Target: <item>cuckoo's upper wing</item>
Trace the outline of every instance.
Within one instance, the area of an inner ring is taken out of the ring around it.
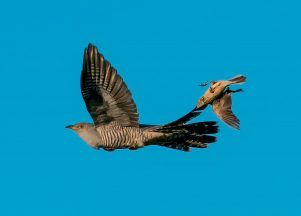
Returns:
[[[117,122],[123,126],[127,126],[138,127],[138,121],[139,117],[136,106],[132,98],[131,92],[128,89],[122,78],[117,73],[116,69],[110,65],[110,64],[98,51],[96,47],[91,44],[90,43],[84,52],[83,66],[81,76],[81,91],[88,110],[96,125],[107,124],[113,121]]]
[[[214,112],[219,118],[232,127],[236,129],[239,129],[240,127],[240,120],[236,117],[232,111],[232,104],[231,93],[225,93],[222,97],[222,98],[216,100],[212,103],[212,107]]]

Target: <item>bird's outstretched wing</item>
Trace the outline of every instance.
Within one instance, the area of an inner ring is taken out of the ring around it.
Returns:
[[[104,59],[103,55],[99,53],[96,47],[91,44],[90,43],[84,52],[83,66],[81,76],[81,90],[87,109],[94,121],[95,125],[107,124],[114,121],[118,122],[121,126],[127,126],[138,127],[138,121],[139,117],[136,106],[132,98],[131,92],[128,89],[122,78],[117,73],[116,69],[110,65],[110,62]]]
[[[231,93],[225,93],[221,98],[216,100],[212,103],[212,107],[215,114],[223,121],[230,126],[236,129],[239,129],[240,127],[240,120],[236,117],[232,111],[232,102]]]

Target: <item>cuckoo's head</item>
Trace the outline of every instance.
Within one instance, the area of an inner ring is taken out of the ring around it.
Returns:
[[[85,123],[77,123],[77,124],[66,126],[66,128],[73,130],[76,134],[82,138],[87,144],[96,149],[99,149],[98,142],[99,144],[99,134],[96,129],[94,125],[95,124]]]

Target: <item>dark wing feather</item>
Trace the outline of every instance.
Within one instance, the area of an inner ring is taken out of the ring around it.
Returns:
[[[194,108],[194,109],[189,112],[183,116],[176,120],[165,125],[166,126],[170,126],[183,125],[190,121],[191,119],[195,118],[201,114],[201,110],[202,109],[198,110]]]
[[[99,53],[96,47],[91,44],[89,44],[87,49],[85,49],[81,77],[81,87],[82,95],[86,104],[87,109],[94,121],[95,125],[106,124],[115,121],[124,126],[138,127],[138,121],[139,117],[136,106],[132,98],[131,93],[122,79],[117,73],[116,69]]]
[[[236,129],[240,129],[240,120],[236,117],[232,111],[232,102],[231,93],[225,93],[222,97],[222,98],[215,100],[212,105],[213,110],[216,115],[223,121],[227,124]]]

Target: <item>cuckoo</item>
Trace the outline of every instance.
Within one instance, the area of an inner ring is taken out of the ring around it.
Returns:
[[[103,56],[94,45],[89,44],[84,52],[83,65],[81,75],[81,92],[88,111],[93,119],[93,123],[79,123],[65,127],[71,129],[83,140],[90,146],[96,149],[103,149],[108,151],[112,151],[116,149],[127,149],[134,150],[151,145],[156,145],[184,151],[189,151],[193,148],[205,148],[211,143],[216,141],[215,135],[218,131],[218,127],[216,121],[210,121],[198,122],[187,124],[189,120],[200,114],[197,111],[189,113],[176,121],[163,125],[155,125],[139,124],[139,116],[136,105],[126,84],[113,66]]]

